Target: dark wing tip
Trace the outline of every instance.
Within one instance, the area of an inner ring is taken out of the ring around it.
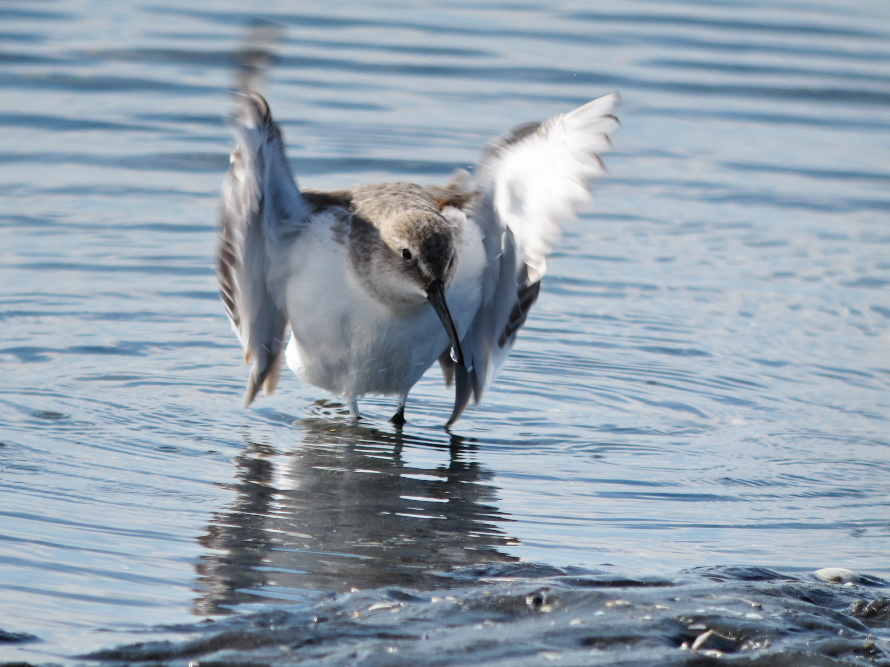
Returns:
[[[446,387],[450,387],[454,381],[455,375],[455,363],[451,357],[450,347],[440,355],[438,360],[442,370]]]
[[[268,397],[274,392],[280,375],[282,350],[284,346],[279,344],[277,351],[271,354],[262,354],[263,358],[255,360],[248,382],[243,403],[243,408],[249,407],[258,395],[260,388],[264,388],[265,393]]]
[[[502,135],[492,140],[485,149],[479,163],[481,164],[489,160],[493,160],[500,156],[510,147],[538,131],[542,124],[541,122],[531,121],[514,127]]]
[[[253,403],[260,389],[261,383],[257,381],[257,378],[254,373],[251,373],[246,390],[243,402],[242,407],[246,409]]]
[[[531,121],[515,126],[502,136],[500,137],[500,141],[505,145],[510,145],[518,142],[528,136],[537,132],[542,123],[537,121]]]
[[[521,284],[517,292],[517,300],[511,311],[507,322],[498,340],[498,344],[502,349],[506,345],[512,343],[518,330],[522,327],[526,320],[529,312],[532,306],[539,297],[541,281],[537,281],[529,284]]]
[[[472,384],[469,377],[469,371],[463,366],[454,365],[456,380],[455,401],[452,413],[445,425],[445,429],[450,429],[458,420],[468,405],[472,394]]]
[[[218,245],[217,260],[217,273],[219,288],[219,292],[227,313],[236,329],[240,330],[240,316],[237,305],[236,292],[236,285],[234,273],[238,260],[234,250],[232,242],[229,237],[230,231],[224,220],[223,232]]]
[[[480,378],[473,368],[469,369],[462,365],[454,364],[454,371],[456,383],[455,394],[455,401],[452,413],[445,425],[445,429],[450,429],[459,419],[469,404],[471,397],[477,405],[482,395],[482,388],[480,384]]]
[[[243,91],[258,89],[261,85],[263,76],[266,70],[273,64],[274,58],[273,50],[280,42],[285,30],[284,25],[271,21],[258,19],[251,22],[248,28],[244,45],[237,55],[238,73],[238,88]]]

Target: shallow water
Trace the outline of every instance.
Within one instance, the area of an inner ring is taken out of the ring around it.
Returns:
[[[890,161],[890,6],[884,2],[678,3],[380,3],[279,3],[267,13],[288,27],[268,90],[303,186],[333,188],[369,180],[443,181],[455,168],[470,166],[486,140],[517,123],[549,116],[611,90],[622,91],[622,126],[592,213],[567,227],[536,306],[497,384],[448,436],[441,428],[452,401],[435,370],[411,394],[403,435],[387,424],[393,401],[365,399],[368,421],[353,426],[324,393],[285,375],[277,395],[240,410],[246,369],[216,293],[214,259],[218,193],[232,141],[224,122],[235,51],[250,15],[235,2],[120,4],[46,1],[0,7],[0,184],[0,631],[33,635],[33,641],[0,641],[0,660],[54,661],[144,639],[146,628],[266,611],[283,602],[298,616],[330,603],[349,615],[357,588],[367,605],[385,604],[393,590],[416,592],[411,614],[437,616],[423,601],[444,588],[462,600],[482,599],[483,569],[574,568],[628,578],[665,577],[691,605],[697,596],[683,587],[688,568],[763,567],[822,591],[808,573],[830,565],[890,578]],[[470,612],[453,618],[457,628],[481,622]],[[577,611],[586,625],[594,613],[586,600]],[[541,642],[538,627],[528,632],[530,652]],[[660,604],[659,589],[649,590],[643,604]]]

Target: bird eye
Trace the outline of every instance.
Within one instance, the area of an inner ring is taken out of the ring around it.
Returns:
[[[401,252],[403,259],[407,260],[411,260],[412,258],[412,254],[409,249],[405,248],[403,248]]]

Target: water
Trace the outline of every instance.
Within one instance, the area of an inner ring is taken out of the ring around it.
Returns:
[[[304,186],[334,188],[362,181],[410,179],[433,184],[474,161],[483,142],[519,122],[545,117],[617,88],[623,94],[622,122],[593,213],[568,226],[532,315],[496,385],[449,436],[442,429],[452,397],[433,370],[411,395],[402,436],[387,423],[394,401],[366,399],[367,422],[353,426],[324,393],[285,374],[277,395],[240,410],[246,370],[217,296],[213,269],[218,193],[232,141],[224,119],[233,58],[250,15],[239,2],[45,2],[0,6],[0,197],[0,630],[20,635],[0,642],[0,660],[70,663],[74,656],[140,641],[172,639],[166,658],[185,662],[182,640],[209,632],[199,621],[279,647],[263,616],[286,628],[315,617],[335,665],[348,648],[379,662],[395,641],[409,664],[442,649],[396,632],[379,618],[391,608],[400,628],[450,621],[446,643],[483,623],[495,648],[480,660],[615,660],[634,646],[636,664],[687,659],[678,649],[710,628],[742,638],[724,651],[811,652],[800,664],[864,664],[888,657],[886,615],[855,612],[887,588],[820,584],[810,574],[829,565],[890,579],[890,224],[890,7],[885,2],[675,3],[311,3],[270,5],[265,15],[288,26],[267,90]],[[542,587],[556,592],[563,633],[547,639],[553,617],[533,595]],[[741,627],[747,613],[761,613],[759,625]],[[96,658],[145,659],[132,652]]]

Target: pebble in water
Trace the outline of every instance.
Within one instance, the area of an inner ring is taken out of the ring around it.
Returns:
[[[815,570],[814,575],[819,579],[826,582],[842,584],[859,583],[861,578],[858,574],[851,570],[843,568],[832,567]]]

